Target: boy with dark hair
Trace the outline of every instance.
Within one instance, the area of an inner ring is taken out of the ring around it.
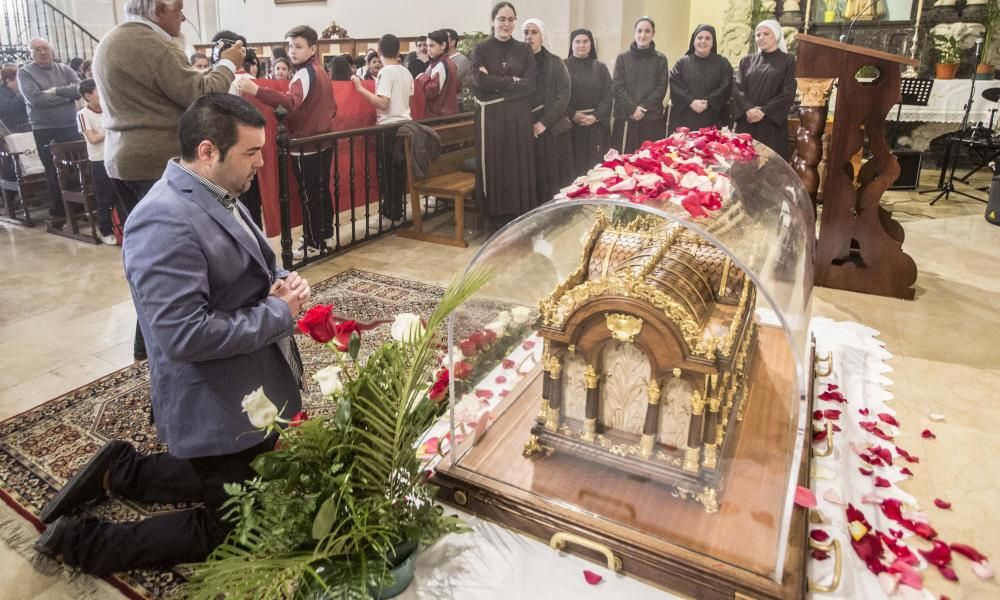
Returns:
[[[375,86],[375,93],[368,91],[356,75],[353,79],[355,88],[376,110],[378,126],[404,122],[412,120],[410,110],[410,99],[414,90],[413,77],[407,68],[403,66],[400,57],[400,43],[398,38],[391,34],[384,34],[379,41],[379,52],[384,66],[378,74]],[[402,202],[405,184],[405,170],[393,169],[393,152],[395,137],[395,129],[380,131],[376,139],[376,151],[380,186],[383,191],[385,200],[381,214],[392,221],[400,221],[404,215]]]
[[[332,132],[337,109],[329,76],[320,61],[317,44],[318,36],[315,30],[305,24],[293,28],[286,33],[289,58],[297,68],[286,92],[259,87],[251,78],[237,80],[240,91],[274,107],[283,106],[290,112],[286,122],[289,138],[302,138]],[[333,206],[330,190],[330,177],[333,146],[318,150],[296,150],[292,152],[292,160],[303,210],[303,245],[293,253],[296,258],[304,258],[313,250],[323,254],[327,249],[325,241],[333,236]]]
[[[104,165],[104,148],[105,130],[102,124],[102,111],[99,92],[93,79],[86,79],[79,84],[78,91],[87,104],[77,114],[77,126],[81,134],[85,137],[90,168],[97,204],[97,217],[101,243],[116,246],[117,240],[113,233],[111,213],[115,200],[114,190]]]

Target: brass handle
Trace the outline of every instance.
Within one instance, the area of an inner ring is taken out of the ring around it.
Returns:
[[[563,532],[557,532],[552,537],[550,541],[550,547],[557,550],[562,550],[565,546],[567,542],[570,542],[604,554],[607,560],[609,569],[616,572],[622,570],[622,564],[619,558],[615,557],[611,549],[605,545],[587,539],[577,535]]]
[[[826,445],[825,449],[821,451],[813,451],[813,457],[823,457],[830,456],[833,452],[833,434],[834,434],[832,421],[827,421],[826,428],[826,435],[825,439]]]
[[[832,351],[829,351],[826,356],[827,357],[822,358],[817,355],[815,357],[815,363],[828,363],[828,366],[825,372],[820,372],[817,368],[815,371],[815,375],[818,377],[824,377],[828,376],[832,373],[833,365],[833,356]]]
[[[834,573],[829,585],[821,585],[808,578],[808,588],[810,592],[825,593],[830,593],[834,591],[839,587],[842,574],[842,561],[841,546],[839,540],[834,539],[828,544],[824,544],[810,539],[810,547],[815,550],[826,552],[832,552],[834,556]]]

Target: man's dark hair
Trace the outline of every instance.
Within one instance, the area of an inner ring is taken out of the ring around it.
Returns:
[[[431,32],[427,34],[427,38],[434,41],[439,44],[445,46],[446,50],[449,49],[449,39],[447,31],[443,29],[439,29]]]
[[[182,160],[192,162],[197,159],[197,146],[204,140],[211,141],[221,152],[220,160],[224,160],[227,152],[238,140],[238,124],[262,129],[266,122],[261,113],[248,101],[238,96],[226,93],[210,93],[197,98],[181,116],[179,122],[179,134]]]
[[[400,53],[400,41],[394,34],[384,34],[379,40],[378,46],[379,54],[383,57],[398,58]]]
[[[229,30],[221,30],[214,35],[211,40],[213,44],[221,39],[224,39],[234,41],[242,41],[245,48],[247,45],[247,39],[243,36]]]
[[[192,65],[200,59],[209,60],[209,56],[204,53],[199,51],[194,53],[190,56],[190,62]]]
[[[285,48],[281,46],[276,46],[271,48],[271,55],[273,59],[282,58],[289,59],[287,52]]]
[[[331,80],[338,81],[350,81],[351,77],[354,73],[350,63],[342,56],[335,56],[331,62],[330,71]]]
[[[255,51],[253,48],[248,48],[247,47],[243,64],[244,69],[251,65],[256,64],[259,66],[259,60]]]
[[[457,44],[461,39],[457,31],[449,28],[444,30],[447,34],[450,39],[451,43],[457,47]]]
[[[93,93],[96,88],[96,84],[95,80],[91,79],[85,79],[79,83],[78,87],[78,91],[81,96],[85,98],[89,94]]]
[[[300,37],[306,40],[309,46],[316,46],[318,39],[318,34],[314,29],[306,25],[299,25],[291,29],[285,34],[285,38],[293,38]]]
[[[69,61],[68,65],[73,71],[78,72],[80,71],[80,68],[84,61],[84,59],[79,57],[74,57]]]

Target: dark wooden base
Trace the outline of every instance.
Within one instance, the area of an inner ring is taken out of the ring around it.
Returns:
[[[101,244],[100,239],[92,235],[70,231],[66,231],[61,227],[56,227],[47,222],[46,231],[53,234],[92,244]],[[67,222],[67,227],[70,227]]]
[[[489,430],[472,444],[459,445],[457,465],[448,455],[439,464],[433,481],[440,487],[440,499],[547,542],[557,532],[571,533],[608,547],[621,562],[624,572],[661,587],[697,598],[733,598],[737,593],[754,598],[795,599],[804,596],[807,543],[807,511],[797,508],[792,518],[782,582],[772,580],[780,537],[780,519],[787,493],[786,474],[792,472],[796,423],[791,422],[795,369],[781,330],[761,326],[759,357],[747,370],[753,382],[743,424],[743,434],[734,439],[724,497],[717,513],[709,513],[700,505],[677,497],[671,488],[613,468],[557,452],[540,460],[524,458],[521,453],[539,409],[540,376],[527,377],[494,412],[496,420]],[[566,549],[603,563],[603,554],[570,544]],[[801,450],[799,483],[807,484],[808,450]]]

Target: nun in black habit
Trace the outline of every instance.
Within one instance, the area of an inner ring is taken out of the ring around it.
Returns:
[[[729,121],[728,108],[732,88],[733,70],[728,60],[718,54],[715,27],[702,24],[697,27],[692,34],[687,53],[677,61],[670,72],[669,83],[671,102],[668,132],[672,132],[680,126],[695,130],[705,127],[724,127]]]
[[[602,160],[608,148],[612,102],[612,78],[606,65],[597,60],[597,52],[592,33],[585,29],[577,29],[570,35],[571,45],[569,57],[565,61],[571,79],[571,93],[567,112],[574,125],[570,133],[573,148],[575,176],[582,175]]]
[[[787,54],[787,47],[778,22],[773,20],[765,20],[756,27],[754,36],[759,51],[743,58],[735,75],[732,103],[736,119],[736,132],[749,133],[756,140],[768,146],[787,161],[790,157],[787,122],[789,110],[794,101],[797,89],[795,77],[795,59]]]
[[[536,87],[531,99],[533,128],[535,140],[536,184],[538,202],[543,203],[549,201],[564,187],[570,184],[574,178],[573,148],[569,134],[572,126],[567,114],[571,85],[568,71],[562,60],[552,54],[544,45],[545,23],[538,19],[527,19],[522,26],[523,39],[531,48],[534,54],[537,72]]]
[[[617,57],[613,74],[614,114],[615,119],[611,145],[623,153],[632,153],[645,141],[662,139],[666,134],[663,102],[667,92],[668,78],[667,56],[657,50],[653,41],[656,26],[650,17],[639,17],[634,28],[635,40],[628,49]]]

